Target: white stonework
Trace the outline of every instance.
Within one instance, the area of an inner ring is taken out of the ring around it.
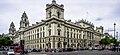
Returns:
[[[83,20],[78,21],[74,23],[75,22],[71,22],[71,20],[65,20],[64,17],[64,5],[61,5],[57,4],[55,0],[53,0],[51,4],[47,4],[46,7],[46,19],[42,20],[42,22],[37,22],[31,26],[29,26],[29,21],[27,16],[25,12],[23,14],[20,21],[20,28],[18,32],[18,37],[17,39],[21,40],[25,40],[25,47],[26,49],[39,48],[39,49],[50,48],[54,49],[55,48],[69,48],[67,47],[74,48],[72,47],[77,48],[85,48],[83,47],[88,48],[90,46],[100,45],[99,44],[100,39],[103,37],[103,28],[102,26],[98,27],[95,29],[94,25],[92,23],[82,19]]]

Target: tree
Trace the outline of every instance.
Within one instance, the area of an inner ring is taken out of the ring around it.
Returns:
[[[12,44],[13,42],[14,41],[10,40],[10,37],[1,37],[0,40],[0,47],[3,46],[8,46]]]
[[[100,44],[109,45],[111,42],[110,38],[108,37],[103,38],[105,39],[101,39]]]
[[[111,43],[115,43],[113,44],[117,43],[117,39],[113,38],[111,39]]]

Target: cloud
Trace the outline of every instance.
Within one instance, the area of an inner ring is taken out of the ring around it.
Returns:
[[[105,32],[113,32],[115,30],[112,28],[108,28],[110,29],[106,29]]]
[[[118,29],[119,27],[120,28],[119,22],[120,14],[120,0],[74,0],[76,1],[70,0],[56,0],[58,4],[62,4],[66,7],[64,7],[65,11],[65,16],[64,14],[66,20],[71,19],[73,21],[84,18],[84,19],[88,19],[87,20],[92,22],[96,26],[103,26],[106,32],[107,30],[108,32],[108,28],[110,28],[109,33],[111,32],[112,34],[113,23],[116,22],[117,24],[116,30],[117,29],[119,30],[116,31],[120,31],[120,29]],[[0,22],[1,20],[0,25],[0,33],[7,33],[9,28],[10,23],[13,21],[14,21],[16,29],[20,28],[19,27],[19,22],[21,18],[22,13],[23,13],[25,10],[27,14],[30,22],[30,24],[32,24],[36,22],[38,22],[42,19],[45,19],[46,17],[45,12],[46,4],[51,3],[52,0],[43,0],[45,1],[41,0],[1,0],[0,3]],[[88,12],[88,18],[86,18],[86,12]]]
[[[101,21],[103,19],[101,18],[97,18],[96,21]]]

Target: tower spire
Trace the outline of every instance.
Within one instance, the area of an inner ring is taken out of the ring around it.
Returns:
[[[22,17],[27,17],[27,15],[25,11],[24,12],[22,15]]]
[[[26,29],[24,28],[29,26],[29,22],[26,12],[25,14],[25,10],[24,13],[22,15],[20,22],[20,27],[21,31],[22,29]]]
[[[16,30],[15,26],[13,22],[11,22],[9,30],[9,34],[15,35],[13,34],[17,31]]]

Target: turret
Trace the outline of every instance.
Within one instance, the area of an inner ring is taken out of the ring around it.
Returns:
[[[47,19],[52,18],[64,19],[64,5],[60,4],[62,5],[57,4],[55,0],[53,0],[51,4],[47,4],[46,7],[46,17]]]
[[[24,13],[22,15],[20,22],[20,28],[18,29],[23,30],[28,27],[29,27],[29,22],[26,12],[25,14],[25,10]]]
[[[14,35],[16,31],[16,30],[15,26],[13,22],[11,22],[9,30],[9,34],[10,34]]]
[[[96,31],[103,34],[103,30],[104,30],[102,26],[98,27],[96,27]]]

